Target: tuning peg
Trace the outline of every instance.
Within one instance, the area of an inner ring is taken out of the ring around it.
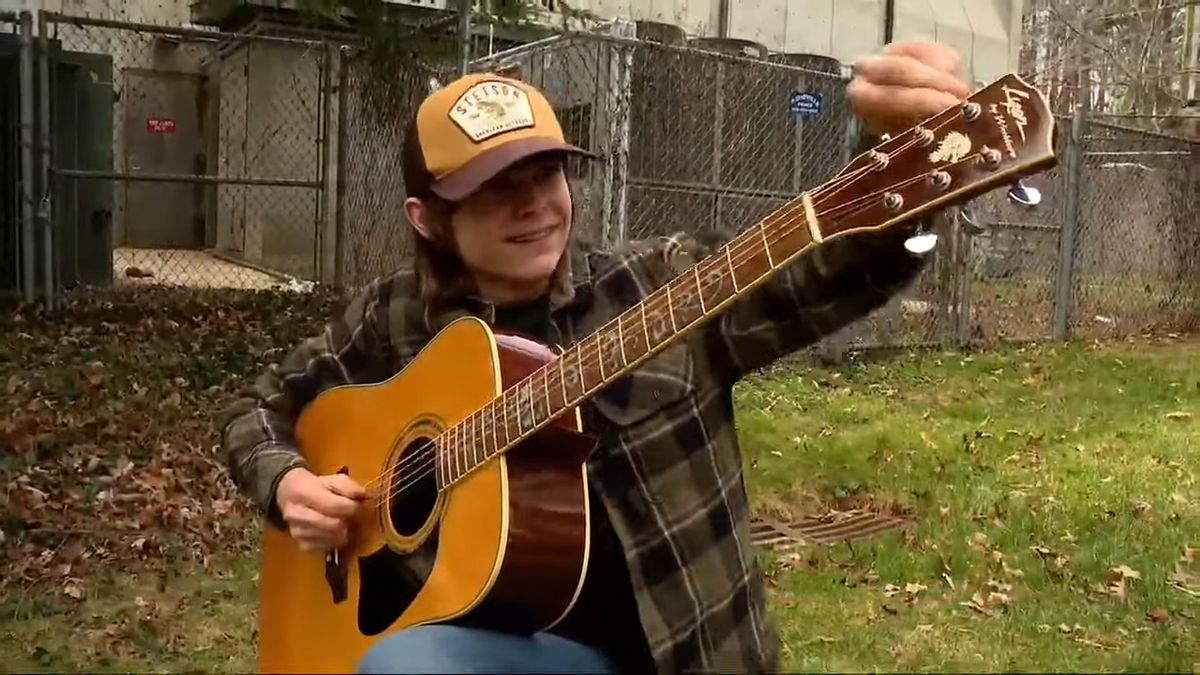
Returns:
[[[904,244],[905,248],[910,252],[917,255],[923,255],[933,250],[937,243],[938,237],[936,233],[918,230],[917,233],[907,239]]]
[[[969,206],[962,206],[956,210],[955,216],[965,232],[969,235],[980,235],[986,233],[986,228],[979,223],[974,210]]]
[[[1024,206],[1031,207],[1035,207],[1042,202],[1042,198],[1041,193],[1037,188],[1024,185],[1019,179],[1010,188],[1008,192],[1009,198],[1013,201]]]

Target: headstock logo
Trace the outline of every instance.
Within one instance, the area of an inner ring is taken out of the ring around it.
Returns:
[[[1028,123],[1023,104],[1030,96],[1029,92],[1004,85],[1001,90],[1006,98],[1002,104],[990,104],[990,111],[999,128],[1008,155],[1013,158],[1017,156],[1014,142],[1010,131],[1008,122],[1001,110],[1010,117],[1023,145],[1026,139],[1025,129]]]
[[[950,162],[956,162],[969,153],[973,144],[969,137],[959,131],[950,131],[943,137],[938,146],[929,156],[929,160],[933,163]]]

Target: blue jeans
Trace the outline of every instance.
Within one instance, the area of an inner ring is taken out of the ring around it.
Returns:
[[[363,674],[384,673],[580,673],[615,674],[619,669],[600,651],[555,635],[541,633],[531,636],[521,636],[478,629],[446,625],[429,625],[402,630],[379,641],[360,660],[358,672]]]

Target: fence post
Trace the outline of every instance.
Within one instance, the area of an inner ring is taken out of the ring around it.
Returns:
[[[53,215],[53,189],[51,131],[51,108],[50,47],[47,35],[47,24],[45,12],[39,12],[38,21],[38,36],[37,55],[39,59],[39,105],[40,145],[40,184],[42,193],[38,209],[38,218],[42,226],[43,236],[43,277],[45,301],[47,307],[52,308],[55,304],[56,270],[56,256]]]
[[[334,165],[330,172],[334,186],[333,208],[334,212],[332,221],[326,220],[327,227],[331,221],[333,228],[333,285],[340,292],[345,290],[347,271],[344,250],[345,230],[344,226],[346,181],[346,152],[348,86],[348,63],[351,47],[343,44],[339,49],[337,69],[337,91],[338,99],[336,142]]]
[[[826,337],[819,345],[820,356],[827,362],[834,363],[840,363],[844,361],[855,330],[853,323]],[[855,156],[861,140],[858,119],[847,111],[848,118],[840,156],[842,167],[849,165]],[[848,80],[843,79],[843,86],[847,84]],[[807,186],[811,189],[816,186]]]
[[[19,17],[19,39],[20,49],[19,64],[20,110],[21,186],[21,283],[24,301],[31,304],[34,300],[36,279],[34,262],[36,256],[34,190],[34,101],[35,97],[34,82],[33,24],[32,15],[29,11],[22,11]]]
[[[465,76],[469,71],[469,66],[471,59],[471,43],[472,37],[471,14],[473,7],[473,0],[459,0],[458,7],[458,18],[459,62],[458,75]]]
[[[320,123],[318,129],[320,146],[319,151],[317,180],[322,184],[318,194],[314,235],[315,253],[314,280],[321,284],[329,284],[332,280],[335,264],[330,258],[333,240],[328,236],[332,221],[330,217],[336,207],[331,188],[335,185],[336,168],[333,158],[333,148],[336,141],[334,115],[334,93],[339,83],[335,82],[336,71],[335,60],[337,51],[329,41],[325,40],[322,44],[319,99],[321,103]]]
[[[1060,241],[1054,297],[1053,314],[1053,339],[1060,341],[1065,340],[1070,336],[1069,321],[1073,296],[1074,264],[1081,205],[1081,187],[1083,160],[1083,107],[1076,104],[1073,113],[1067,149],[1066,181],[1064,218],[1060,231]]]
[[[609,34],[622,40],[603,43],[608,54],[608,83],[604,98],[607,108],[609,140],[606,147],[609,153],[609,160],[605,165],[604,209],[601,237],[604,247],[615,247],[623,244],[627,241],[628,163],[630,150],[632,87],[631,78],[633,51],[636,47],[636,26],[631,22],[618,20],[609,27]]]

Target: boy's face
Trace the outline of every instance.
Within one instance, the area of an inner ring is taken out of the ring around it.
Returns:
[[[518,163],[499,174],[462,201],[454,212],[450,222],[458,252],[485,297],[493,303],[500,304],[532,299],[547,291],[550,280],[566,247],[571,227],[572,205],[562,157],[555,155],[540,155]]]

